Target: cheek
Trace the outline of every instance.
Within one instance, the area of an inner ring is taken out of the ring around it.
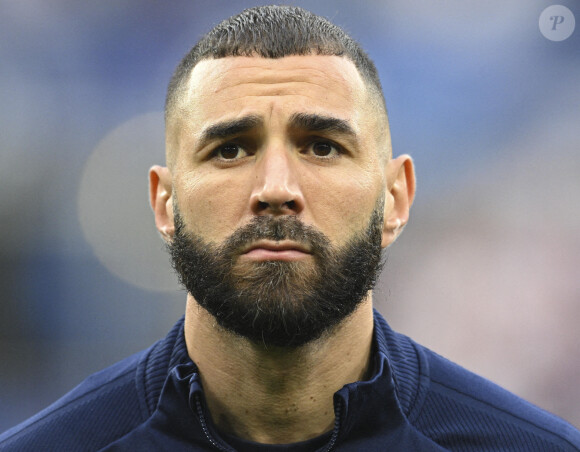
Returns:
[[[224,179],[208,174],[197,174],[184,177],[185,182],[176,188],[179,207],[189,230],[200,235],[208,241],[220,243],[231,234],[233,230],[240,226],[240,220],[243,216],[245,203],[243,202],[244,188],[231,179]]]
[[[381,178],[369,172],[348,172],[321,184],[321,179],[317,180],[312,191],[315,195],[310,203],[314,221],[332,240],[341,245],[345,243],[351,238],[353,233],[361,231],[367,227],[371,216],[382,193],[383,187]]]

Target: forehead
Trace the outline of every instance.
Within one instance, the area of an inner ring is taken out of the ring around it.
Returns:
[[[198,63],[191,72],[181,104],[181,112],[185,115],[188,124],[203,127],[208,122],[241,116],[247,114],[272,115],[276,113],[315,112],[339,117],[352,122],[356,125],[360,121],[362,113],[368,109],[367,88],[354,64],[346,58],[335,56],[308,55],[306,56],[290,56],[278,59],[270,59],[258,57],[230,57],[219,59],[204,60]]]

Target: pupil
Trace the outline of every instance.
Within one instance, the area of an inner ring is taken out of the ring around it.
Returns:
[[[315,155],[321,156],[325,156],[329,154],[331,151],[331,146],[327,143],[316,143],[313,148]]]
[[[221,153],[223,158],[228,159],[232,159],[236,157],[238,152],[238,150],[237,146],[227,146],[222,149]]]

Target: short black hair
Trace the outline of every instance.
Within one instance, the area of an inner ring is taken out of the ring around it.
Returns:
[[[172,77],[168,87],[165,106],[165,121],[177,104],[187,82],[189,74],[198,62],[205,59],[217,59],[232,56],[257,56],[274,59],[294,55],[323,55],[344,56],[352,61],[365,81],[378,95],[386,112],[385,100],[377,70],[373,62],[359,44],[342,29],[324,18],[298,7],[282,6],[260,6],[244,10],[239,14],[226,19],[201,38],[179,63]]]

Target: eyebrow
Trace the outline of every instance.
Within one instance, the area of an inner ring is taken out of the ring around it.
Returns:
[[[341,119],[317,114],[297,113],[290,117],[290,127],[315,132],[336,132],[354,137],[356,137],[357,134],[348,121]]]
[[[336,132],[356,138],[357,134],[350,124],[345,120],[333,117],[318,114],[302,113],[294,113],[289,120],[290,128],[306,130],[312,132]],[[263,125],[264,121],[260,116],[254,115],[249,115],[241,118],[225,121],[213,124],[201,132],[199,142],[201,148],[207,143],[214,140],[223,140],[251,130]]]
[[[249,131],[263,124],[263,120],[258,116],[254,115],[250,115],[245,117],[213,124],[201,132],[200,137],[200,143],[204,144],[210,141],[218,139],[226,139],[235,135]]]

